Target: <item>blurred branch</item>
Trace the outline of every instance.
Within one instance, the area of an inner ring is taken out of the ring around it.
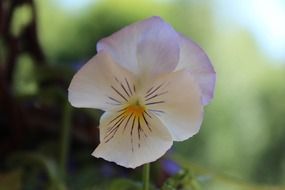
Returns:
[[[7,83],[10,85],[12,80],[14,69],[18,58],[21,53],[27,53],[31,55],[35,59],[35,63],[40,65],[44,63],[44,55],[39,43],[37,32],[36,11],[35,5],[33,0],[15,0],[11,1],[7,0],[2,0],[4,1],[0,1],[0,35],[7,49],[7,55],[4,61],[5,67],[4,74]],[[13,16],[17,10],[17,8],[24,5],[28,5],[27,6],[31,7],[32,16],[31,20],[29,24],[23,28],[19,36],[14,36],[12,33],[11,27]]]
[[[6,155],[5,152],[13,150],[16,145],[20,141],[27,124],[26,119],[26,115],[23,106],[15,97],[12,91],[12,83],[15,69],[18,59],[24,52],[33,58],[35,64],[40,65],[44,64],[45,60],[43,52],[38,40],[36,10],[35,4],[33,0],[1,0],[0,3],[0,57],[0,105],[1,103],[0,111],[1,115],[4,115],[3,119],[0,124],[5,126],[0,130],[4,138],[1,138],[0,151],[1,155]],[[20,34],[16,37],[12,32],[13,18],[19,7],[24,5],[30,7],[32,17],[29,23],[22,28]]]

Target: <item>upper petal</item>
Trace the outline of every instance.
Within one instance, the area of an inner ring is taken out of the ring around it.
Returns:
[[[187,68],[198,84],[200,88],[202,95],[202,101],[204,105],[208,104],[212,99],[213,97],[215,85],[216,75],[213,67],[208,57],[202,49],[195,43],[191,40],[187,38],[182,35],[180,35],[180,57],[179,62],[176,68],[176,70],[178,70]]]
[[[138,117],[134,115],[125,115],[118,111],[116,112],[109,112],[105,113],[101,118],[100,123],[100,143],[92,154],[93,156],[98,157],[104,158],[106,160],[114,162],[122,166],[130,168],[134,168],[146,163],[154,161],[161,157],[171,146],[173,142],[170,134],[167,129],[163,125],[156,116],[151,113],[147,113],[142,117]]]
[[[148,28],[143,31],[141,37],[138,42],[137,49],[137,59],[139,67],[144,77],[146,74],[150,76],[155,76],[162,73],[167,73],[173,71],[177,65],[179,60],[179,37],[177,33],[170,25],[166,23],[158,17],[152,17],[149,21]]]
[[[202,122],[203,116],[203,106],[201,102],[201,94],[199,88],[189,72],[185,70],[174,72],[159,77],[149,88],[146,92],[145,99],[145,105],[147,106],[147,110],[157,115],[157,116],[168,129],[172,136],[175,141],[181,141],[186,139],[192,136],[198,132],[200,128]]]
[[[83,66],[74,76],[69,87],[69,91],[68,95],[70,103],[75,107],[96,108],[100,109],[105,110],[115,109],[115,107],[119,107],[126,103],[129,98],[133,92],[132,87],[134,86],[133,81],[134,81],[133,76],[131,73],[113,61],[111,57],[105,52],[101,51]]]
[[[132,72],[136,74],[141,74],[141,72],[151,74],[155,74],[172,71],[178,63],[179,57],[179,48],[178,35],[170,25],[164,22],[161,18],[157,17],[151,17],[151,18],[141,21],[135,23],[123,28],[119,31],[99,41],[97,45],[97,51],[104,50],[111,54],[114,60],[127,69]]]

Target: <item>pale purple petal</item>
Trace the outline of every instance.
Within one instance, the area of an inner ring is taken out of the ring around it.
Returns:
[[[151,72],[150,74],[156,73],[155,74],[172,71],[176,66],[178,62],[179,56],[179,52],[178,35],[170,25],[164,22],[161,18],[157,17],[151,17],[151,18],[132,24],[109,36],[99,41],[97,45],[97,51],[103,50],[108,52],[112,56],[114,60],[127,69],[132,72],[136,74],[140,74],[142,72]],[[147,68],[147,70],[143,68]]]
[[[166,159],[162,161],[162,164],[165,170],[168,174],[173,175],[177,174],[181,169],[181,167],[175,162],[172,160]]]
[[[180,59],[178,64],[176,68],[176,70],[178,70],[187,68],[198,84],[200,88],[202,95],[202,102],[205,106],[206,105],[210,102],[213,97],[215,85],[216,75],[213,67],[208,57],[202,49],[195,43],[191,40],[187,38],[182,35],[180,35]]]
[[[138,68],[136,54],[137,39],[140,35],[141,32],[139,27],[143,22],[143,21],[140,23],[135,23],[125,27],[109,36],[100,40],[97,44],[97,50],[98,52],[102,50],[103,50],[109,53],[115,61],[126,69],[134,73],[138,73]]]
[[[137,53],[137,57],[140,70],[145,73],[148,73],[148,75],[155,75],[163,73],[167,73],[173,71],[177,65],[179,60],[179,42],[178,44],[179,37],[177,33],[170,25],[166,23],[158,17],[153,17],[149,23],[149,28],[143,32],[139,42],[138,41]]]

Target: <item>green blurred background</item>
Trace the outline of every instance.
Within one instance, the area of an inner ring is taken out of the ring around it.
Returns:
[[[200,132],[192,138],[183,142],[175,143],[174,147],[162,161],[154,165],[152,181],[157,187],[161,186],[167,177],[174,175],[172,171],[177,165],[191,172],[188,182],[193,180],[198,183],[201,189],[218,190],[271,189],[284,189],[285,181],[285,26],[285,1],[241,1],[211,0],[207,1],[189,0],[147,0],[143,1],[113,0],[79,1],[35,0],[35,16],[29,2],[16,6],[11,17],[9,31],[19,43],[20,48],[15,52],[7,36],[0,36],[0,65],[2,89],[0,109],[1,140],[0,189],[113,189],[108,185],[112,179],[128,177],[139,182],[141,167],[134,171],[125,169],[92,157],[91,153],[98,143],[98,122],[101,112],[97,110],[71,108],[67,101],[67,88],[74,73],[90,58],[96,53],[96,44],[98,40],[133,22],[155,15],[160,16],[177,30],[197,42],[207,53],[215,68],[217,75],[217,82],[214,100],[205,108],[205,118]],[[21,31],[35,20],[36,40]],[[9,79],[9,58],[14,51],[14,64]],[[35,46],[31,39],[39,42],[39,48],[43,55],[32,48],[24,48]],[[10,5],[10,1],[3,0],[2,8]],[[261,14],[265,7],[268,15]],[[195,189],[192,185],[183,189]],[[120,189],[120,185],[116,185],[115,189]]]

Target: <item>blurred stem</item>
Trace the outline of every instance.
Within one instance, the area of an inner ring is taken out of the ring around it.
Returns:
[[[150,164],[148,163],[144,165],[143,168],[143,190],[149,190],[149,183],[150,169]]]
[[[60,151],[59,166],[60,172],[62,179],[65,179],[66,175],[66,172],[67,158],[69,151],[70,136],[71,120],[71,107],[68,102],[69,101],[66,101],[64,106],[62,122],[62,126],[60,147]]]

